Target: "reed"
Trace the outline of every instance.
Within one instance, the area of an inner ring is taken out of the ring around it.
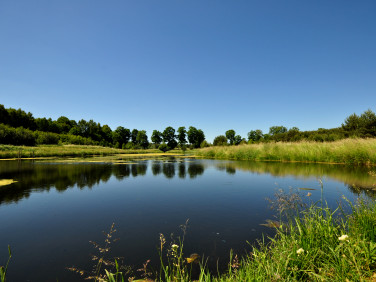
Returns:
[[[376,139],[345,139],[339,141],[322,143],[305,141],[293,143],[273,143],[251,144],[235,146],[220,146],[205,148],[196,151],[195,155],[199,157],[219,159],[238,160],[266,161],[307,162],[342,163],[346,164],[367,165],[376,165]]]

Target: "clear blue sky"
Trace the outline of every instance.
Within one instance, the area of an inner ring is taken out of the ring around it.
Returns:
[[[0,103],[7,107],[20,108],[33,113],[35,117],[50,117],[55,119],[63,115],[75,120],[86,119],[110,125],[113,130],[119,125],[132,129],[146,130],[150,138],[153,129],[163,130],[166,126],[194,126],[203,130],[209,141],[229,129],[233,129],[244,138],[251,129],[262,129],[265,133],[272,125],[296,126],[303,130],[337,127],[352,113],[361,113],[369,108],[375,111],[376,93],[376,1],[320,0],[310,1],[270,0],[172,0],[140,0],[126,1],[67,0],[59,1],[43,0],[0,1]]]

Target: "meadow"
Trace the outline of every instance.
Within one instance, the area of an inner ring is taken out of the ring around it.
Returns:
[[[24,146],[4,145],[0,145],[0,159],[12,159],[27,158],[68,157],[81,157],[104,156],[116,155],[125,154],[129,155],[140,154],[146,154],[150,155],[155,154],[161,154],[162,152],[157,149],[128,149],[126,150],[107,147],[87,145],[52,145]],[[181,153],[183,152],[179,150],[172,150],[164,155]]]
[[[314,162],[346,164],[363,165],[376,165],[376,139],[369,139],[346,139],[333,142],[311,142],[305,141],[292,143],[288,142],[250,144],[234,146],[217,146],[205,148],[196,151],[194,155],[205,158],[236,160],[265,161],[298,162]]]

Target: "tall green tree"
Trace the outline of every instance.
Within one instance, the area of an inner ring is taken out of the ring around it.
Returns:
[[[138,144],[144,149],[145,149],[149,146],[148,137],[145,130],[140,130],[142,131],[138,131],[136,139],[137,143]]]
[[[161,132],[157,130],[153,130],[152,136],[151,137],[151,141],[156,145],[160,145],[163,140],[163,137]]]
[[[179,127],[177,131],[178,132],[177,136],[178,142],[180,146],[184,146],[187,142],[186,138],[187,134],[186,128],[182,126],[183,127]]]
[[[269,128],[269,135],[273,136],[274,135],[287,132],[287,128],[283,126],[273,126]]]
[[[263,138],[263,134],[262,130],[258,129],[254,130],[250,130],[252,131],[248,132],[248,141],[251,142],[258,142]]]
[[[131,133],[131,139],[132,143],[137,144],[137,137],[138,131],[137,129],[133,129]]]
[[[236,135],[234,138],[234,145],[239,145],[243,140],[241,136],[240,135]]]
[[[188,132],[187,132],[189,144],[190,143],[193,147],[198,148],[199,148],[201,144],[205,139],[205,137],[204,132],[200,129],[196,129],[195,127],[191,126],[190,125]]]
[[[163,138],[163,142],[165,142],[170,149],[174,149],[177,145],[177,143],[175,139],[176,138],[175,133],[175,129],[170,126],[164,130],[162,134]]]
[[[225,133],[226,137],[229,141],[230,145],[233,145],[235,140],[235,132],[232,128],[231,130],[227,130]]]
[[[113,141],[118,147],[122,148],[123,144],[127,144],[128,143],[131,136],[130,130],[121,126],[118,126],[112,134]]]

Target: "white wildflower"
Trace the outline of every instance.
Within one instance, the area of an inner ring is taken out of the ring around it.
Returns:
[[[298,255],[303,254],[304,253],[304,249],[302,248],[301,248],[296,251]]]
[[[338,236],[338,240],[343,241],[347,240],[349,237],[348,235],[343,235],[339,237]]]

